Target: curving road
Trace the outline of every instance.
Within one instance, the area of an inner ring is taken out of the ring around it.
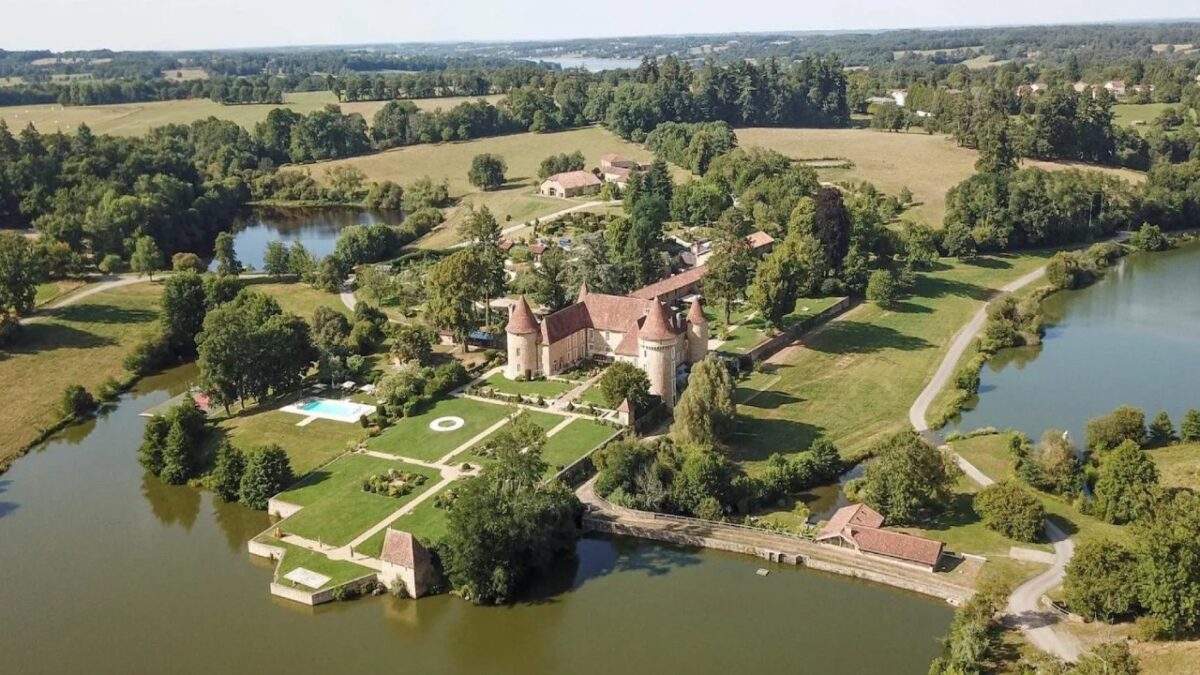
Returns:
[[[1076,661],[1081,653],[1079,642],[1071,635],[1055,629],[1060,617],[1041,606],[1041,598],[1049,591],[1060,585],[1065,578],[1066,567],[1074,553],[1074,543],[1051,520],[1045,520],[1044,531],[1054,550],[1054,562],[1047,570],[1022,584],[1011,593],[1006,609],[1005,622],[1023,631],[1036,647],[1070,663]],[[948,351],[931,380],[910,407],[909,418],[914,429],[929,437],[926,417],[929,407],[937,395],[948,383],[954,372],[959,360],[986,322],[987,306],[981,308],[954,338]],[[955,455],[954,459],[968,477],[984,487],[993,484],[993,480],[961,456]],[[1042,267],[1017,279],[1001,288],[997,295],[1014,292],[1036,281],[1043,276],[1046,268]]]

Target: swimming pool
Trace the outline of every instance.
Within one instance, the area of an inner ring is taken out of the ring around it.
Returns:
[[[303,415],[308,418],[300,424],[306,424],[314,419],[325,419],[349,423],[357,423],[363,416],[376,412],[376,407],[349,401],[318,398],[299,401],[280,409],[285,412]]]

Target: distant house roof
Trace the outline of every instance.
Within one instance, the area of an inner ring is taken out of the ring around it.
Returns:
[[[562,188],[567,189],[585,187],[599,186],[602,181],[589,171],[579,170],[555,174],[549,177],[546,182],[558,183]]]
[[[748,235],[747,240],[752,249],[756,250],[774,243],[775,239],[770,235],[765,232],[760,230]]]
[[[381,557],[384,562],[412,569],[425,568],[431,564],[431,557],[428,550],[408,532],[388,528],[386,532]]]
[[[707,271],[707,267],[700,266],[648,285],[631,293],[631,297],[647,300],[656,300],[662,296],[686,287],[699,281]]]
[[[540,243],[531,244],[528,248],[531,254],[536,255],[541,255],[547,249],[547,245],[539,242]]]
[[[508,322],[505,329],[508,334],[517,335],[524,335],[533,334],[538,332],[538,324],[524,296],[521,296],[511,310]]]
[[[609,153],[602,156],[601,160],[605,162],[616,162],[625,161],[625,158],[617,154],[613,153]]]
[[[501,239],[497,245],[501,250],[508,251],[513,247],[514,243],[510,240],[506,239]]]

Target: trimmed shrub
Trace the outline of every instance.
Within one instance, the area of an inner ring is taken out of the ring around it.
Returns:
[[[974,509],[981,517],[986,527],[1018,541],[1033,542],[1037,540],[1041,532],[1045,515],[1041,502],[1026,490],[1012,482],[1001,482],[988,487],[976,495],[974,502]]]

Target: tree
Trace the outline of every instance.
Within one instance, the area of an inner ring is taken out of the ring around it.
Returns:
[[[217,263],[217,273],[221,275],[237,275],[242,271],[242,267],[236,255],[233,235],[228,232],[222,232],[216,237],[214,248],[214,258]]]
[[[708,270],[704,279],[704,289],[707,295],[722,306],[725,325],[729,325],[733,303],[745,297],[747,289],[754,275],[756,262],[752,248],[744,236],[725,236],[715,246],[711,257],[706,266]]]
[[[598,386],[609,408],[616,409],[624,400],[628,400],[636,414],[646,410],[650,402],[649,381],[645,371],[635,365],[622,361],[617,361],[607,368],[598,381]]]
[[[813,235],[818,239],[825,256],[826,268],[839,272],[850,247],[850,239],[851,219],[842,198],[841,190],[831,187],[824,187],[819,191],[814,199]]]
[[[709,355],[703,361],[694,365],[688,379],[688,385],[675,408],[675,419],[671,427],[671,436],[678,444],[695,444],[707,447],[728,439],[733,433],[736,421],[736,406],[734,400],[734,382],[725,364],[715,356]]]
[[[467,334],[477,326],[473,309],[473,301],[478,295],[481,284],[480,261],[474,249],[467,248],[455,252],[438,262],[429,272],[426,283],[427,296],[426,317],[435,327],[452,332],[463,347],[464,352],[468,350]]]
[[[207,418],[190,397],[149,422],[144,431],[143,442],[139,449],[139,462],[167,484],[182,484],[194,477],[199,468],[204,437],[207,433]]]
[[[974,509],[982,518],[985,526],[1015,540],[1029,542],[1037,541],[1042,530],[1044,515],[1044,509],[1040,501],[1026,490],[1013,482],[1000,482],[987,487],[974,497]]]
[[[277,278],[286,275],[290,273],[290,254],[288,248],[283,242],[277,241],[270,241],[266,246],[264,254],[264,264],[263,271],[270,276]]]
[[[475,156],[468,174],[468,178],[471,185],[486,191],[494,190],[503,186],[506,181],[505,173],[507,169],[506,163],[500,156],[489,153],[483,153]]]
[[[447,532],[438,551],[450,583],[466,598],[478,604],[506,602],[529,580],[547,568],[562,554],[573,549],[580,533],[576,523],[583,509],[574,494],[557,481],[543,482],[542,477],[547,468],[538,451],[522,452],[507,447],[498,449],[496,461],[482,476],[465,479],[456,490],[456,497],[447,514]]]
[[[287,454],[279,445],[271,444],[251,452],[245,458],[245,468],[239,486],[239,502],[247,507],[259,510],[266,510],[268,500],[280,492],[294,481],[294,474]]]
[[[1120,542],[1109,540],[1081,542],[1067,566],[1064,590],[1067,602],[1072,612],[1086,618],[1110,623],[1134,612],[1138,606],[1138,595],[1137,558],[1133,551]]]
[[[541,161],[538,171],[538,178],[543,181],[552,175],[573,171],[583,170],[585,166],[585,158],[581,150],[577,150],[572,153],[561,153],[548,156]]]
[[[476,266],[477,298],[483,303],[485,314],[485,323],[490,324],[490,299],[504,295],[506,277],[504,263],[505,255],[499,247],[501,236],[501,228],[489,208],[485,206],[477,210],[472,205],[458,228],[460,236],[471,245],[475,253],[474,262]]]
[[[134,251],[130,259],[131,270],[139,275],[146,274],[153,280],[153,273],[163,268],[165,264],[163,255],[154,239],[148,236],[140,236],[135,241]]]
[[[344,346],[351,331],[351,324],[344,314],[327,305],[319,305],[314,311],[311,323],[311,333],[314,345],[320,350],[327,351]]]
[[[181,425],[177,422],[171,425],[165,438],[162,453],[162,467],[159,473],[159,478],[169,485],[180,485],[185,483],[193,471],[192,460],[187,438]]]
[[[1015,171],[1017,167],[1017,156],[1012,143],[1009,121],[1002,115],[997,115],[981,126],[978,133],[977,146],[979,155],[975,163],[975,171],[983,173],[1003,173]]]
[[[1147,427],[1148,439],[1151,445],[1156,446],[1163,446],[1171,444],[1176,438],[1174,427],[1171,421],[1168,413],[1164,410],[1159,412]]]
[[[883,308],[893,308],[899,299],[900,295],[900,283],[893,271],[889,270],[876,270],[870,274],[866,290],[866,299],[871,302]]]
[[[1180,438],[1185,442],[1195,442],[1200,441],[1200,410],[1190,409],[1186,412],[1180,427]]]
[[[434,344],[436,340],[436,334],[427,327],[417,324],[403,324],[392,328],[392,344],[391,353],[394,358],[403,363],[414,362],[420,365],[427,364],[432,354]]]
[[[1082,656],[1076,664],[1068,671],[1068,675],[1138,675],[1141,671],[1137,657],[1133,655],[1127,643],[1123,642],[1108,642],[1099,645],[1090,652]]]
[[[1172,493],[1158,504],[1134,530],[1138,569],[1139,604],[1159,623],[1165,635],[1181,635],[1193,633],[1200,627],[1200,565],[1195,564],[1200,558],[1200,539],[1195,535],[1200,529],[1200,495],[1185,490]]]
[[[1122,405],[1113,410],[1110,414],[1089,420],[1085,430],[1088,447],[1101,452],[1116,447],[1127,440],[1139,445],[1146,439],[1146,430],[1144,414],[1140,409],[1127,405]]]
[[[1155,463],[1145,451],[1135,442],[1127,440],[1105,453],[1101,460],[1099,474],[1095,487],[1095,510],[1097,515],[1108,522],[1123,524],[1140,518],[1148,512],[1153,505],[1159,478]]]
[[[172,270],[176,272],[192,271],[198,273],[203,273],[206,269],[204,264],[200,257],[194,253],[188,252],[180,252],[172,255]]]
[[[552,245],[541,255],[540,264],[532,271],[535,281],[532,291],[532,298],[552,312],[563,308],[570,304],[569,291],[567,285],[569,268],[565,253],[561,247]]]
[[[219,444],[213,469],[209,478],[209,484],[217,495],[225,502],[234,502],[238,500],[240,492],[240,484],[246,468],[246,462],[244,454],[224,437]]]
[[[98,406],[94,397],[82,385],[74,384],[65,388],[60,401],[59,410],[64,419],[71,420],[79,419],[91,414]]]
[[[1162,251],[1171,248],[1171,242],[1163,233],[1159,226],[1147,223],[1143,223],[1140,229],[1134,232],[1129,240],[1130,245],[1142,251]]]
[[[898,433],[884,440],[874,448],[874,459],[867,462],[859,493],[867,504],[884,515],[894,524],[909,524],[919,522],[927,513],[943,511],[949,504],[953,486],[961,473],[949,456],[924,442],[916,432],[911,430]]]
[[[9,232],[0,232],[0,315],[11,313],[21,316],[29,313],[34,307],[37,285],[44,279],[44,271],[36,258],[33,246],[26,238],[18,234]]]
[[[195,337],[200,332],[208,308],[202,277],[192,271],[184,271],[174,275],[164,281],[160,304],[159,322],[171,355],[182,360],[190,359],[195,353]]]

